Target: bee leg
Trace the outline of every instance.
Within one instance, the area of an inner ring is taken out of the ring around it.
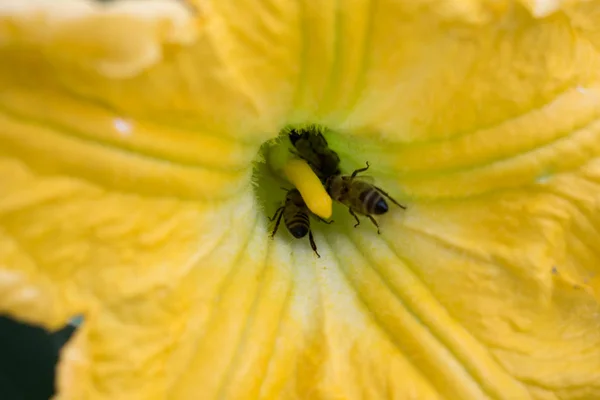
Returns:
[[[379,226],[375,219],[370,215],[366,215],[377,228],[377,233],[380,234],[380,231]]]
[[[356,214],[354,212],[350,207],[349,209],[349,213],[354,217],[357,222],[354,226],[355,228],[359,226],[360,225],[360,221]]]
[[[284,209],[284,206],[282,206],[278,208],[275,212],[273,216],[269,218],[269,221],[274,221],[277,216],[277,215],[280,211]]]
[[[328,221],[318,216],[316,217],[322,222],[328,224],[330,224],[334,222],[334,220]]]
[[[404,206],[399,203],[394,199],[387,193],[380,188],[376,186],[373,186],[386,197],[399,207],[403,209],[406,209],[406,206]]]
[[[314,251],[318,258],[322,257],[318,254],[317,247],[313,237],[312,230],[309,230],[309,240],[312,250]]]
[[[366,167],[364,168],[358,169],[353,172],[351,176],[351,179],[355,178],[358,173],[364,172],[368,170],[370,166],[369,162],[367,160],[366,165]]]
[[[271,235],[271,238],[274,238],[280,224],[284,211],[284,207],[280,207],[276,212],[271,221],[274,220],[277,215],[278,212],[279,214],[274,229]]]

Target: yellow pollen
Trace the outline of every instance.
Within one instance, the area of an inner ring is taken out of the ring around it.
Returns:
[[[301,194],[308,208],[315,214],[326,219],[331,217],[332,213],[332,200],[325,190],[319,179],[305,161],[300,159],[292,159],[287,161],[283,168],[283,170],[287,178],[298,190]]]

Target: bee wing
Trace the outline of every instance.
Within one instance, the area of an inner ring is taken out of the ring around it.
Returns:
[[[327,149],[328,147],[328,143],[324,136],[323,137],[322,133],[318,133],[318,134],[312,136],[311,139],[311,143],[314,149],[318,151],[320,150]]]
[[[365,185],[358,185],[352,184],[354,185],[349,185],[347,195],[348,199],[357,199],[360,195],[363,190],[365,190]],[[354,182],[360,181],[358,182],[364,183],[371,186],[375,189],[373,182],[374,182],[374,178],[370,176],[364,176],[360,175],[354,178]]]
[[[315,164],[319,162],[318,154],[314,152],[312,148],[310,143],[306,140],[299,140],[293,144],[296,150],[297,155],[301,158],[305,160],[310,163]]]
[[[358,175],[353,179],[363,181],[372,185],[374,185],[375,181],[375,180],[372,176],[368,175]]]

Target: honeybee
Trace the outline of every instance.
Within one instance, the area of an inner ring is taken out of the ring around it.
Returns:
[[[312,132],[311,129],[302,129],[300,130],[292,129],[289,134],[290,141],[296,150],[295,154],[306,161],[311,167],[317,176],[323,181],[331,176],[341,174],[339,167],[340,159],[336,152],[329,148],[328,144],[324,136],[318,132]]]
[[[285,200],[284,205],[278,208],[270,221],[273,221],[277,218],[274,229],[271,235],[272,239],[275,236],[283,216],[285,225],[292,236],[296,238],[302,238],[308,234],[311,247],[315,254],[320,258],[317,248],[310,226],[310,220],[309,216],[312,214],[305,203],[300,193],[297,189],[286,190],[287,194]],[[315,217],[328,224],[334,221],[326,221],[317,216]]]
[[[351,215],[354,217],[357,223],[353,226],[356,227],[361,223],[356,213],[366,216],[377,228],[378,233],[380,234],[379,225],[371,215],[380,215],[386,213],[389,208],[384,196],[402,209],[406,209],[406,207],[400,204],[380,188],[362,179],[357,177],[358,174],[367,170],[370,166],[367,161],[365,168],[357,169],[349,176],[339,174],[331,176],[327,179],[325,186],[327,191],[331,198],[347,206]]]

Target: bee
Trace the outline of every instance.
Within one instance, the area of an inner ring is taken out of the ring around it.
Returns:
[[[356,227],[361,223],[356,213],[366,216],[377,228],[378,233],[380,233],[379,226],[372,215],[380,215],[386,213],[389,208],[384,196],[402,209],[406,209],[406,207],[400,204],[380,188],[370,183],[363,179],[357,177],[358,174],[367,170],[370,165],[366,161],[366,167],[356,170],[349,176],[339,174],[331,176],[327,179],[325,186],[328,193],[332,199],[341,203],[347,206],[350,214],[354,217],[357,223],[353,226]]]
[[[328,144],[324,136],[320,133],[305,129],[300,130],[292,129],[289,135],[290,140],[295,149],[294,154],[303,159],[309,164],[321,181],[324,181],[331,176],[341,174],[339,167],[340,159],[336,152],[329,148]]]
[[[286,190],[287,194],[285,200],[284,205],[278,208],[270,221],[277,219],[272,233],[271,238],[275,236],[283,216],[285,225],[292,236],[299,239],[304,237],[308,234],[311,247],[315,254],[320,258],[317,248],[310,226],[310,221],[309,216],[312,214],[305,203],[300,193],[297,189]],[[334,221],[326,221],[317,216],[315,217],[328,224]]]

